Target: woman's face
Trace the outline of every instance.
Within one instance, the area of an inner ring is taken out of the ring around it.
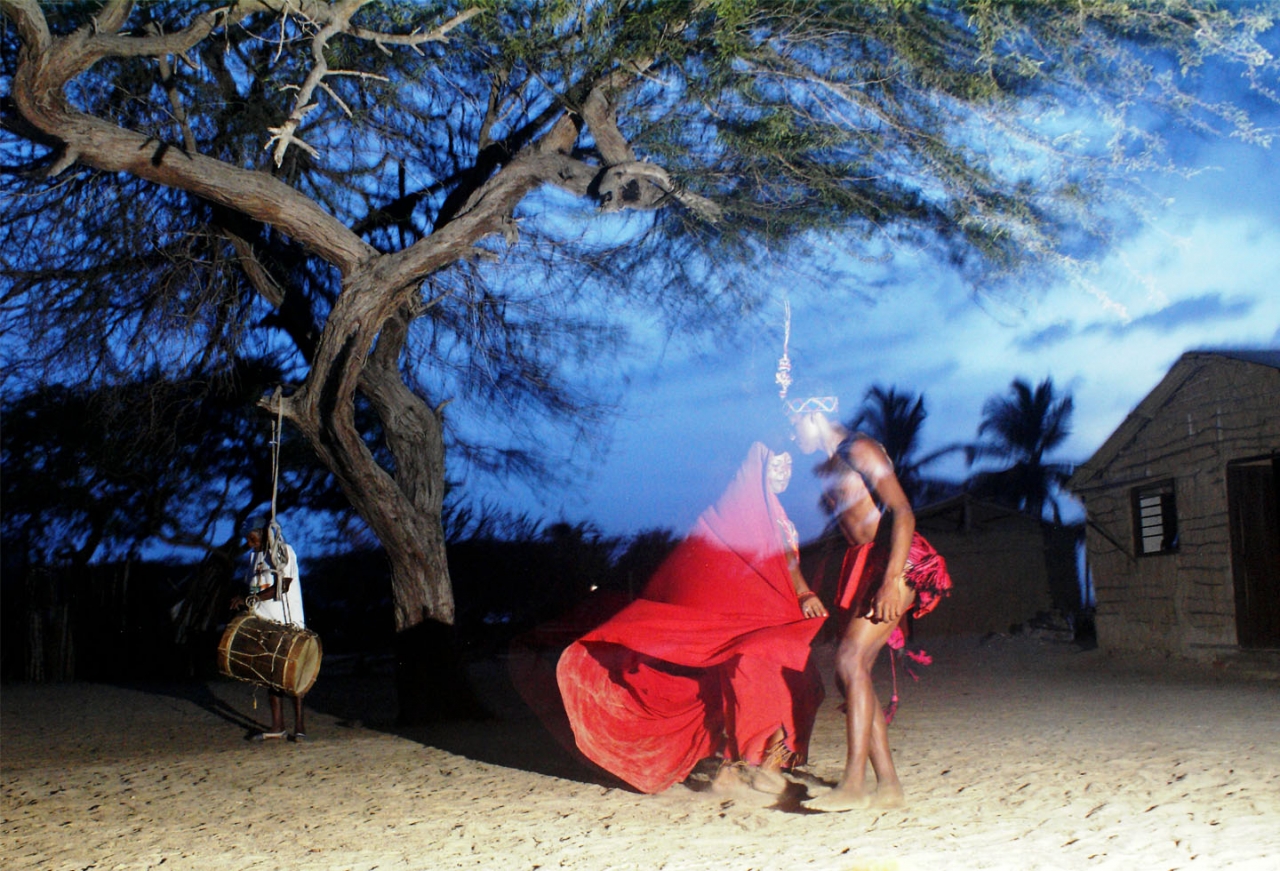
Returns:
[[[787,490],[792,473],[792,457],[787,451],[771,455],[767,463],[766,478],[769,490],[777,495]]]

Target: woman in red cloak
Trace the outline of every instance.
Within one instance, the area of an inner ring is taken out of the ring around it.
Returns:
[[[779,772],[786,762],[803,761],[822,692],[821,680],[810,662],[810,645],[827,612],[799,572],[796,533],[776,497],[790,479],[790,455],[772,453],[756,442],[722,498],[702,514],[693,529],[653,575],[640,598],[568,647],[557,664],[557,680],[578,748],[591,760],[645,793],[657,793],[686,778],[700,760],[718,753],[738,766],[722,768],[717,783],[740,772],[748,783],[765,792],[782,793],[788,783]]]

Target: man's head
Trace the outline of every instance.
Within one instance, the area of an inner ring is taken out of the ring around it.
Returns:
[[[828,414],[835,414],[838,410],[838,397],[826,395],[822,396],[812,395],[798,397],[786,402],[786,409],[793,432],[793,437],[799,449],[806,454],[813,453],[823,447],[824,434],[830,429],[831,423]]]
[[[263,546],[267,539],[266,530],[269,518],[261,515],[254,515],[245,525],[242,530],[242,534],[247,545],[254,550],[260,550]]]
[[[811,454],[820,449],[823,443],[822,436],[824,430],[825,417],[819,412],[811,412],[803,414],[792,414],[790,419],[793,430],[793,438],[798,449],[805,454]]]

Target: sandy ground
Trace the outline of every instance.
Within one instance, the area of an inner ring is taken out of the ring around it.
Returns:
[[[1043,640],[974,638],[932,645],[937,662],[901,688],[902,704],[890,733],[909,803],[905,809],[829,814],[805,813],[798,801],[838,776],[843,754],[842,722],[831,694],[821,711],[808,770],[782,799],[715,796],[703,772],[660,795],[641,795],[574,761],[517,699],[499,662],[480,663],[474,673],[496,715],[491,721],[415,730],[395,729],[389,679],[323,673],[309,700],[309,743],[249,743],[245,732],[266,716],[265,694],[236,681],[142,686],[95,685],[5,686],[0,697],[0,866],[6,869],[503,869],[1041,869],[1280,869],[1280,683],[1274,676],[1117,658]]]

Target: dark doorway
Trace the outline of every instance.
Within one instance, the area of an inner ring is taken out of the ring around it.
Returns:
[[[1280,454],[1227,464],[1227,476],[1232,563],[1235,590],[1238,643],[1246,648],[1280,648]]]

